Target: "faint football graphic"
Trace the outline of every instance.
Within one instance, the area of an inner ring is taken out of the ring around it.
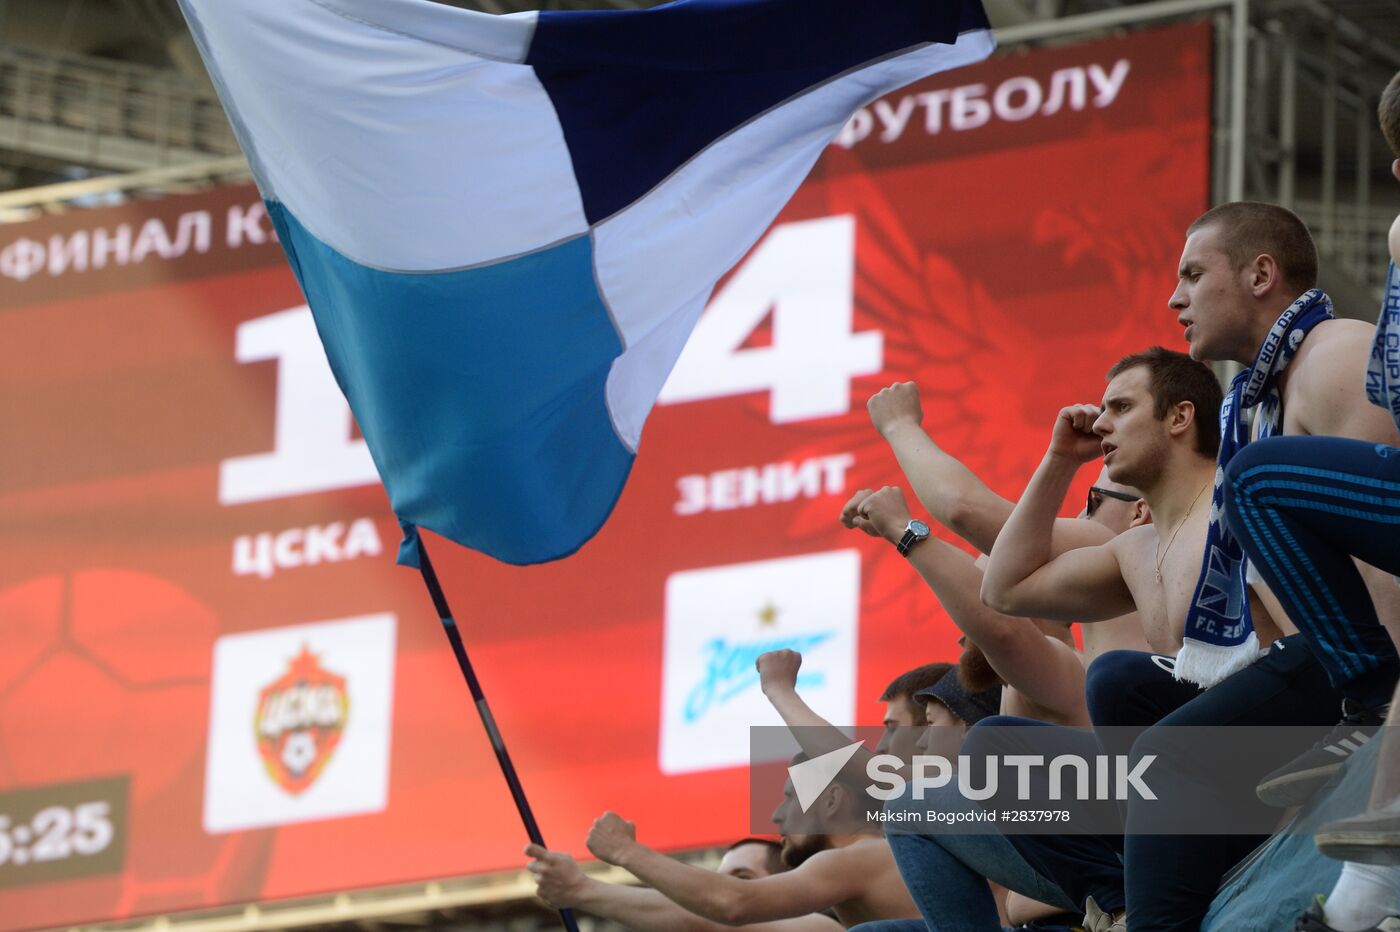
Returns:
[[[95,568],[23,581],[0,590],[0,788],[35,787],[124,774],[131,775],[124,874],[63,883],[64,896],[58,901],[47,884],[13,888],[0,894],[4,915],[19,925],[53,925],[197,908],[232,899],[256,899],[265,871],[271,832],[211,836],[190,826],[200,826],[212,647],[219,630],[216,614],[185,590],[158,576],[120,569]]]

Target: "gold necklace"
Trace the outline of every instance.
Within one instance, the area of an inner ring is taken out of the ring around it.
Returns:
[[[1195,504],[1204,492],[1212,484],[1209,480],[1197,494],[1182,517],[1178,522],[1169,539],[1165,549],[1159,549],[1157,556],[1155,572],[1155,582],[1160,585],[1162,581],[1161,569],[1166,556],[1169,552],[1175,538],[1193,509]]]

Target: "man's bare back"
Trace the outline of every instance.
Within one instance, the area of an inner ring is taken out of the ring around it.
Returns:
[[[873,836],[856,840],[844,846],[814,854],[809,863],[825,858],[831,868],[851,877],[861,878],[859,894],[833,906],[833,911],[843,926],[849,928],[860,923],[895,917],[918,917],[918,912],[900,875],[888,843],[885,839]]]

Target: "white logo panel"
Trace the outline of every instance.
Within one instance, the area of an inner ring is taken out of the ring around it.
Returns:
[[[215,833],[383,811],[387,802],[397,618],[384,613],[224,636],[215,643],[203,819],[205,831]]]
[[[750,726],[782,726],[782,722],[760,691],[755,661],[762,652],[787,648],[804,655],[797,688],[817,713],[838,726],[854,720],[860,561],[859,551],[851,549],[787,558],[705,568],[671,574],[666,585],[662,707],[659,765],[663,773],[676,774],[748,764]]]

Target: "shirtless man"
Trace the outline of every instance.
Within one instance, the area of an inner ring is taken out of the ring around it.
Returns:
[[[723,932],[731,927],[691,913],[654,890],[600,881],[585,874],[570,855],[549,851],[532,843],[524,852],[534,859],[528,866],[538,885],[538,895],[554,908],[574,908],[618,923],[636,932]],[[747,838],[733,844],[724,854],[717,868],[718,875],[747,880],[769,877],[787,870],[781,861],[779,844],[763,839]],[[739,927],[754,932],[839,932],[840,925],[826,916],[813,914],[796,918],[744,925]]]
[[[1254,486],[1241,480],[1256,477],[1265,498],[1271,472],[1336,468],[1345,442],[1297,444],[1296,437],[1321,435],[1400,447],[1400,434],[1389,410],[1368,402],[1366,370],[1376,327],[1362,321],[1330,318],[1327,295],[1316,289],[1318,253],[1306,226],[1292,212],[1270,205],[1246,202],[1222,205],[1201,216],[1190,227],[1180,263],[1178,285],[1170,300],[1196,360],[1234,360],[1249,368],[1232,391],[1232,412],[1246,441],[1245,417],[1252,402],[1258,402],[1252,433],[1273,433],[1268,449],[1230,443],[1228,430],[1219,465],[1230,470],[1231,481],[1215,489],[1216,515],[1222,515],[1227,492],[1241,502],[1250,498]],[[1400,633],[1400,591],[1389,573],[1357,561],[1356,597],[1327,611],[1310,610],[1321,598],[1313,581],[1323,570],[1314,567],[1299,575],[1270,559],[1250,561],[1285,606],[1269,596],[1271,613],[1296,624],[1343,699],[1337,727],[1314,748],[1263,778],[1259,798],[1281,807],[1303,804],[1382,720],[1400,674],[1400,656],[1391,640]],[[1196,618],[1188,620],[1189,645],[1179,658],[1178,675],[1206,685],[1213,683],[1209,662],[1198,664],[1195,656],[1235,652],[1237,661],[1248,663],[1253,651],[1220,646],[1210,634],[1195,638]],[[1206,596],[1204,583],[1192,614],[1205,616],[1211,628],[1236,622],[1232,613],[1201,611]],[[1220,519],[1211,542],[1223,546],[1231,563],[1244,554],[1229,554],[1230,535]]]
[[[1064,408],[1057,417],[1048,451],[997,541],[984,577],[982,596],[989,606],[1010,614],[1091,621],[1137,609],[1149,647],[1160,653],[1175,656],[1181,645],[1186,610],[1199,568],[1208,510],[1200,505],[1214,478],[1218,439],[1214,417],[1222,394],[1211,371],[1178,353],[1154,350],[1125,358],[1112,368],[1101,406],[1083,404]],[[1137,527],[1102,544],[1055,555],[1051,533],[1058,506],[1080,466],[1102,456],[1107,477],[1140,489],[1152,513],[1154,523]],[[1070,583],[1090,585],[1092,595]]]
[[[1255,629],[1261,641],[1274,643],[1268,655],[1206,691],[1172,676],[1172,657],[1181,647],[1187,614],[1201,566],[1219,438],[1215,415],[1221,400],[1220,385],[1207,367],[1178,353],[1157,348],[1123,359],[1112,368],[1102,404],[1065,407],[1057,417],[1048,451],[995,545],[983,582],[983,599],[1002,612],[1052,618],[1087,618],[1113,616],[1137,607],[1149,643],[1159,655],[1117,650],[1101,656],[1089,670],[1085,687],[1094,726],[1203,725],[1327,725],[1335,714],[1327,705],[1339,699],[1322,669],[1286,619],[1277,622],[1251,593]],[[1129,835],[1124,839],[1128,921],[1134,932],[1196,932],[1224,872],[1260,841],[1259,836]],[[1129,530],[1108,543],[1055,555],[1051,547],[1054,515],[1078,467],[1102,454],[1111,479],[1141,489],[1155,523]],[[1282,741],[1272,752],[1228,765],[1217,758],[1176,763],[1179,792],[1243,814],[1258,806],[1251,778],[1300,750]],[[1128,826],[1134,823],[1135,802],[1128,801]]]
[[[804,813],[799,806],[790,780],[772,819],[782,834],[782,859],[790,870],[763,878],[742,880],[688,865],[657,852],[636,840],[635,826],[610,811],[598,818],[588,836],[587,847],[597,858],[630,871],[633,875],[688,911],[715,922],[732,926],[795,918],[830,909],[844,927],[884,919],[916,919],[919,913],[895,865],[887,840],[864,829],[868,797],[839,778],[831,783]],[[802,831],[815,827],[822,833]]]
[[[790,780],[773,819],[782,835],[783,861],[793,870],[744,886],[670,859],[635,842],[635,827],[609,812],[597,819],[587,847],[602,860],[624,867],[662,894],[703,919],[727,925],[762,923],[832,909],[843,925],[889,919],[916,919],[920,915],[904,886],[886,841],[866,828],[865,807],[870,799],[857,789],[837,779],[804,814],[797,804]],[[783,650],[762,654],[756,662],[764,692],[795,733],[807,756],[813,757],[849,745],[849,738],[813,711],[796,693],[796,676],[802,657],[794,651]],[[875,751],[908,757],[927,729],[925,692],[951,672],[951,664],[935,663],[914,668],[893,679],[880,696],[886,704],[884,730]],[[828,834],[829,828],[845,819],[852,828],[847,834]],[[807,821],[824,828],[823,833],[801,831]]]
[[[920,931],[942,928],[945,919],[962,932],[1002,932],[1001,916],[1017,927],[1070,911],[1074,903],[1035,875],[1032,868],[1020,861],[1010,843],[1000,837],[957,836],[951,847],[972,850],[966,857],[975,865],[1001,864],[1000,876],[1014,876],[1031,895],[1009,895],[1002,885],[989,885],[986,875],[941,851],[923,853],[920,841],[893,832],[888,839],[908,888],[928,921],[911,926]],[[912,694],[912,701],[919,706],[927,727],[898,729],[904,736],[889,743],[889,753],[900,754],[907,766],[911,754],[934,754],[955,761],[968,728],[998,712],[1000,687],[974,693],[965,688],[952,672]],[[849,745],[850,739],[819,717],[802,699],[796,687],[802,656],[791,649],[762,653],[757,660],[763,691],[809,756],[814,756]],[[937,808],[941,799],[952,805],[966,805],[952,793],[929,793],[921,804]],[[859,750],[844,772],[864,774],[870,755]],[[1038,901],[1033,894],[1049,891],[1054,897],[1047,903]],[[900,856],[901,847],[916,852],[912,860]],[[901,754],[897,747],[908,745],[911,734],[918,739]],[[1062,922],[1045,928],[1068,927]]]

